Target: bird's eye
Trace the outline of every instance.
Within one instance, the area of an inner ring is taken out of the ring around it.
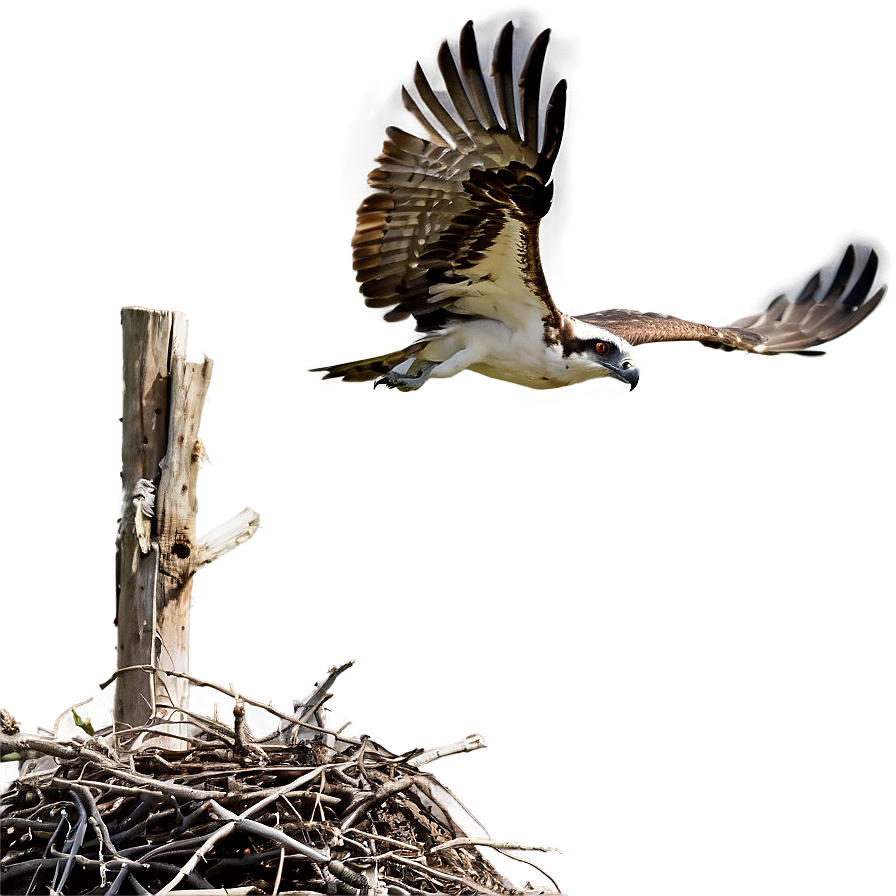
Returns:
[[[609,350],[609,345],[605,342],[601,342],[599,341],[595,343],[595,350],[597,354],[601,355],[605,355]]]

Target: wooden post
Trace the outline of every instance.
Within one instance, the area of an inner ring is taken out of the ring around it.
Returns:
[[[189,696],[186,679],[164,675],[164,671],[189,672],[189,613],[193,573],[252,536],[258,525],[258,516],[248,508],[198,542],[196,536],[196,483],[204,452],[198,433],[203,405],[212,373],[212,360],[196,363],[186,361],[187,320],[182,313],[136,308],[122,309],[124,361],[124,396],[122,466],[123,506],[117,553],[117,583],[118,667],[151,666],[156,672],[134,671],[119,676],[116,684],[115,717],[118,726],[142,726],[152,719],[173,718],[164,705],[187,709]]]

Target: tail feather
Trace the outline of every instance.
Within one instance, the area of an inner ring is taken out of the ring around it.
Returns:
[[[347,382],[363,382],[373,380],[388,373],[398,365],[407,360],[412,359],[426,347],[428,341],[421,341],[399,350],[372,358],[312,369],[310,372],[324,372],[323,379],[340,378]]]

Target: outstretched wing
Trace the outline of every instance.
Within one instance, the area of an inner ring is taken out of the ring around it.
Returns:
[[[837,267],[823,268],[810,277],[796,297],[791,300],[785,293],[776,297],[765,311],[742,318],[728,326],[719,328],[660,314],[621,310],[611,310],[582,315],[579,319],[608,329],[635,345],[656,342],[681,341],[698,341],[709,347],[769,354],[785,353],[823,354],[810,349],[845,334],[870,314],[883,298],[887,287],[882,285],[872,294],[879,265],[877,253],[869,247],[849,245]]]
[[[538,247],[538,224],[552,204],[551,170],[561,142],[565,108],[566,84],[558,82],[544,111],[544,133],[539,147],[539,94],[549,31],[542,32],[533,42],[518,78],[513,71],[513,24],[505,25],[495,47],[490,86],[482,72],[472,21],[461,31],[458,63],[445,41],[437,58],[450,104],[438,99],[418,63],[413,82],[425,112],[403,88],[403,102],[429,135],[427,140],[392,127],[368,183],[377,190],[360,205],[354,239],[354,265],[367,306],[388,308],[387,321],[416,316],[419,329],[428,329],[452,314],[497,316],[508,320],[531,314],[560,319],[542,276]]]

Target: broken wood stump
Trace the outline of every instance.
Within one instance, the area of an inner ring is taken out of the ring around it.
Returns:
[[[185,673],[189,671],[190,601],[194,573],[253,536],[259,524],[259,516],[248,507],[198,540],[196,536],[197,480],[205,449],[198,435],[203,406],[214,364],[206,357],[202,363],[186,361],[187,321],[184,313],[131,307],[122,309],[124,380],[122,463],[123,506],[117,545],[117,668],[149,666],[157,672],[133,671],[118,678],[114,717],[118,727],[138,728],[151,719],[166,717],[178,721],[175,710],[188,708],[189,684],[184,677],[165,675],[166,671]]]

